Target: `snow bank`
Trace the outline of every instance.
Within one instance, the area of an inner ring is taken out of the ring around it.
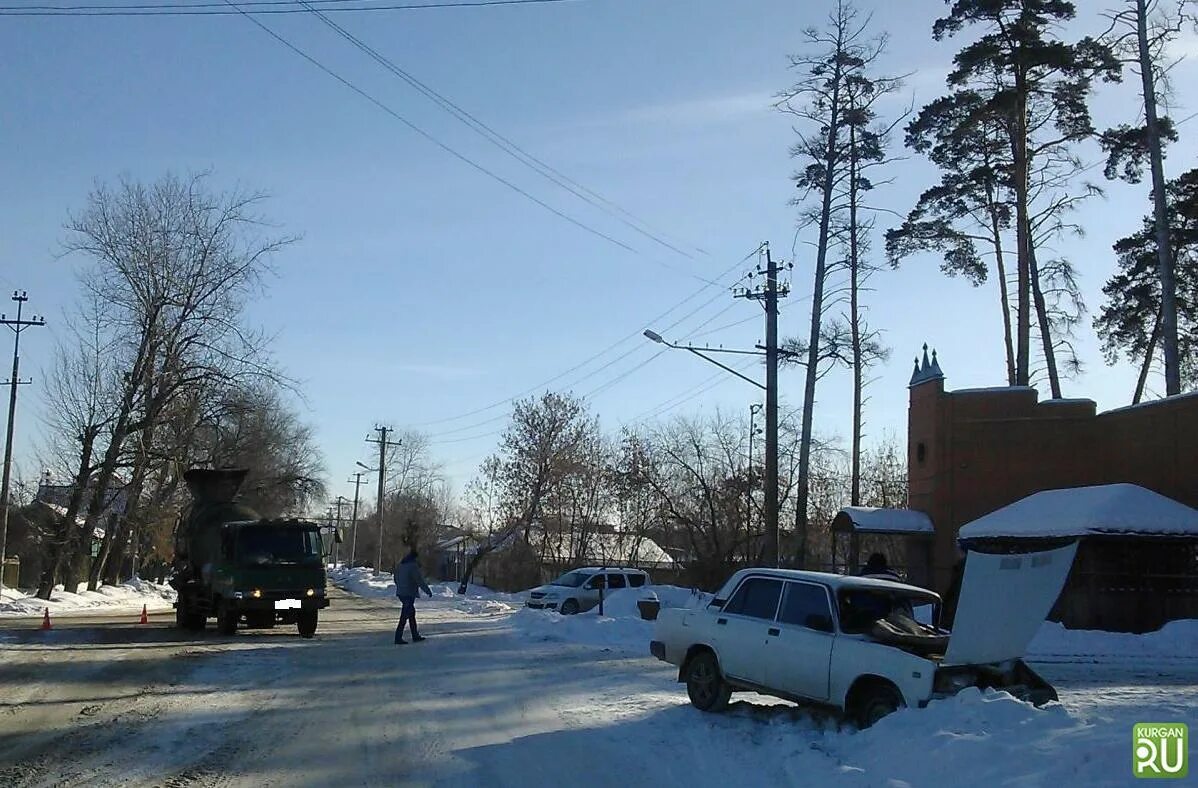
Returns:
[[[839,762],[842,782],[852,785],[928,786],[973,785],[1123,785],[1131,783],[1129,737],[1135,717],[1083,719],[1072,715],[1057,703],[1038,709],[1001,692],[971,688],[947,699],[933,702],[925,709],[905,709],[887,717],[868,730],[849,735],[829,735],[823,744]]]
[[[1038,656],[1077,656],[1159,657],[1163,656],[1190,657],[1198,653],[1198,619],[1171,621],[1158,631],[1142,634],[1120,633],[1086,630],[1070,630],[1056,622],[1044,622],[1028,648],[1028,657],[1033,660]]]
[[[162,610],[171,608],[175,599],[175,591],[170,587],[143,580],[135,580],[116,586],[102,586],[96,591],[86,591],[86,583],[79,584],[77,593],[67,593],[61,585],[56,587],[49,601],[38,599],[32,594],[13,589],[5,588],[0,599],[0,616],[41,616],[47,608],[52,615],[83,611],[99,611],[122,610],[139,611],[144,604],[150,610]]]
[[[483,586],[470,584],[465,595],[458,595],[458,583],[429,583],[433,596],[425,604],[438,603],[474,614],[494,614],[511,612],[524,604],[524,595],[495,592]],[[382,572],[376,576],[370,568],[331,568],[327,574],[331,583],[351,593],[368,598],[391,600],[396,604],[394,579],[392,573]]]
[[[703,606],[710,601],[712,595],[674,586],[656,585],[633,589],[620,589],[604,596],[604,615],[600,616],[597,608],[570,617],[556,612],[523,608],[510,617],[513,627],[527,638],[538,641],[570,642],[618,649],[641,654],[647,653],[655,622],[641,619],[637,601],[647,598],[656,598],[663,608],[683,608]]]

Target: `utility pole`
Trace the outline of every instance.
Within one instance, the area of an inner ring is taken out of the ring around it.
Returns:
[[[747,483],[746,520],[746,562],[751,564],[752,558],[751,550],[752,542],[752,525],[753,519],[752,514],[753,506],[754,450],[754,438],[758,431],[755,425],[755,418],[762,409],[761,403],[752,403],[750,407],[750,421]]]
[[[356,555],[356,538],[357,520],[359,501],[359,490],[364,472],[360,471],[354,473],[355,497],[354,495],[351,519],[351,526],[352,530],[351,541],[351,554],[349,563],[351,568],[353,567]]]
[[[789,286],[778,282],[779,267],[772,257],[767,241],[763,246],[766,262],[764,269],[759,265],[755,275],[765,275],[765,286],[755,289],[746,289],[737,296],[761,302],[766,313],[766,342],[764,350],[766,357],[766,446],[764,492],[765,543],[763,547],[763,562],[766,566],[775,567],[779,565],[778,490],[778,362],[779,358],[777,328],[778,300],[789,294]]]
[[[376,425],[374,429],[378,434],[377,438],[369,437],[365,440],[370,443],[377,443],[379,447],[379,456],[377,498],[377,508],[376,515],[378,519],[378,552],[374,575],[377,576],[381,570],[383,546],[383,512],[386,457],[386,450],[388,446],[398,446],[402,443],[398,441],[392,442],[387,441],[387,435],[394,430],[385,426]]]
[[[335,520],[334,545],[334,565],[336,566],[338,562],[339,552],[339,539],[341,532],[342,516],[341,512],[343,507],[348,501],[342,496],[338,495],[335,500],[336,512]]]
[[[36,315],[27,320],[23,318],[23,305],[28,300],[27,291],[14,291],[11,299],[17,303],[17,315],[15,319],[10,319],[4,314],[0,314],[0,323],[9,327],[15,333],[12,372],[9,382],[10,392],[6,439],[2,477],[0,484],[0,590],[4,588],[3,576],[6,557],[8,514],[10,498],[11,467],[18,386],[33,382],[29,380],[22,381],[19,377],[19,343],[21,333],[29,327],[45,325],[44,318]]]

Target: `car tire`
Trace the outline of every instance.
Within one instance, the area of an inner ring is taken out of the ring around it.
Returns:
[[[858,727],[863,730],[870,727],[886,716],[896,711],[905,705],[901,696],[896,688],[888,684],[878,684],[869,688],[864,692],[856,705],[855,716]]]
[[[575,599],[568,599],[562,603],[559,609],[562,615],[574,615],[578,613],[580,609],[579,604]]]
[[[708,651],[703,651],[692,657],[686,664],[685,676],[688,696],[693,706],[703,712],[719,712],[725,710],[731,696],[731,688],[723,678],[718,662],[714,654]]]

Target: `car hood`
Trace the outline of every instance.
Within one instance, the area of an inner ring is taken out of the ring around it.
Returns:
[[[947,665],[988,664],[1020,658],[1059,596],[1073,563],[1077,547],[1075,543],[1058,549],[1014,555],[987,554],[970,551],[967,556],[953,628],[943,662]]]

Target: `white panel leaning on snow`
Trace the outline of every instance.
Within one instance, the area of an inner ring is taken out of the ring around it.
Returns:
[[[997,663],[1022,657],[1059,595],[1072,565],[1078,547],[1075,543],[1053,550],[1013,555],[989,554],[972,552],[968,554],[952,633],[943,665],[959,665]]]

